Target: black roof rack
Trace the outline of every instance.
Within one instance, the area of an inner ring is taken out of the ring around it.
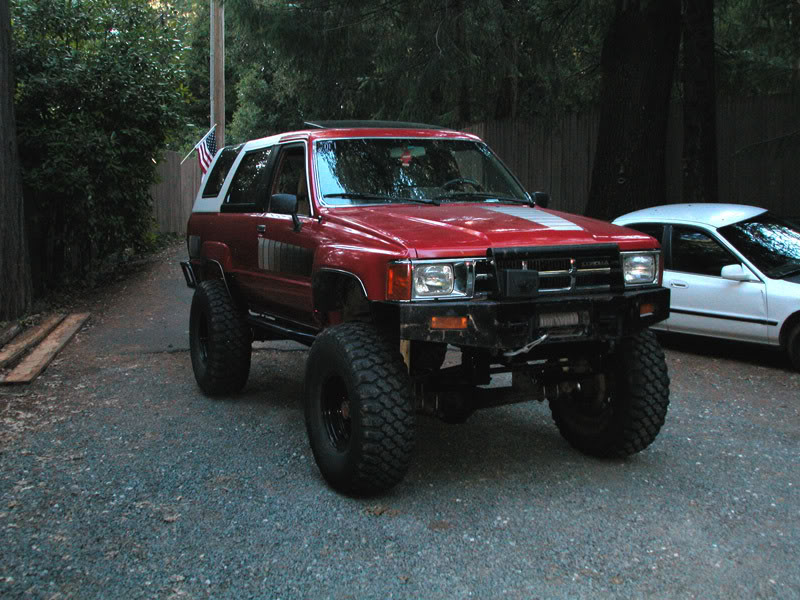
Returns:
[[[376,120],[328,120],[324,121],[306,121],[304,124],[310,128],[321,129],[352,128],[370,128],[393,129],[422,129],[441,130],[446,128],[439,126],[419,123]]]

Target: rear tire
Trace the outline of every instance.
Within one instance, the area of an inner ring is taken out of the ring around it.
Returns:
[[[788,336],[786,350],[792,365],[795,370],[800,371],[800,324],[796,324]]]
[[[415,416],[407,370],[398,348],[389,344],[371,323],[349,322],[328,328],[317,336],[309,352],[306,369],[305,420],[311,448],[321,473],[331,486],[342,493],[356,495],[370,495],[385,492],[401,481],[408,469],[415,439]]]
[[[438,416],[442,422],[452,425],[464,424],[475,412],[472,401],[473,388],[468,387],[454,390],[440,394],[439,399]]]
[[[604,457],[624,457],[641,451],[654,441],[664,422],[669,402],[669,379],[664,355],[653,332],[646,329],[634,337],[624,340],[613,355],[608,357],[604,385],[598,385],[594,393],[584,393],[569,397],[556,398],[549,401],[552,416],[562,436],[575,448],[589,455]]]
[[[192,301],[190,317],[190,350],[193,369],[197,383],[204,393],[210,396],[230,394],[240,391],[247,382],[251,361],[252,331],[245,321],[244,316],[235,305],[229,294],[224,282],[220,280],[204,280],[197,285]]]

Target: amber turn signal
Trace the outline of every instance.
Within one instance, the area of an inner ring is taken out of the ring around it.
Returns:
[[[430,325],[431,329],[466,329],[468,325],[468,317],[432,316]]]
[[[654,304],[650,303],[640,304],[639,311],[641,317],[649,316],[655,313],[656,308]]]
[[[386,294],[387,300],[410,300],[411,296],[411,265],[408,263],[396,263],[388,265]]]

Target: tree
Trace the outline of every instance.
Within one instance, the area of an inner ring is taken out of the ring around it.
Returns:
[[[236,33],[228,36],[228,68],[237,70],[237,105],[230,126],[236,140],[298,126],[306,119],[373,118],[420,121],[460,127],[491,118],[533,117],[576,108],[595,95],[596,81],[593,48],[597,45],[611,13],[605,6],[568,0],[531,3],[512,0],[413,0],[394,3],[378,0],[333,3],[328,0],[306,0],[291,3],[275,0],[226,0],[226,22]]]
[[[151,200],[149,190],[156,177],[156,160],[170,132],[177,126],[180,106],[183,50],[174,30],[181,24],[169,13],[156,11],[147,0],[95,0],[91,2],[62,2],[58,0],[41,0],[37,2],[14,2],[14,53],[19,144],[35,292],[72,280],[85,278],[93,268],[130,248],[142,249],[153,237]]]
[[[800,2],[781,0],[717,0],[715,32],[717,79],[718,94],[736,96],[759,94],[794,93],[800,92]]]
[[[714,202],[718,201],[717,168],[715,57],[714,42],[714,0],[683,0],[683,63],[681,73],[683,100],[684,131],[682,168],[683,172],[683,189],[682,198],[684,202]]]
[[[617,0],[614,19],[604,41],[601,57],[602,88],[600,106],[600,123],[590,193],[586,211],[588,215],[609,220],[629,210],[665,203],[665,147],[668,110],[680,37],[680,0]]]
[[[31,281],[24,223],[24,210],[17,149],[16,124],[13,96],[14,80],[11,59],[11,38],[9,0],[0,0],[0,145],[0,229],[0,279],[3,283],[0,287],[0,321],[18,318],[28,310],[31,300]]]

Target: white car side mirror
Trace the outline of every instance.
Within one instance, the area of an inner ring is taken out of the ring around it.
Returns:
[[[750,271],[741,264],[732,264],[722,267],[721,272],[721,277],[725,279],[742,282],[757,281],[757,279]]]

